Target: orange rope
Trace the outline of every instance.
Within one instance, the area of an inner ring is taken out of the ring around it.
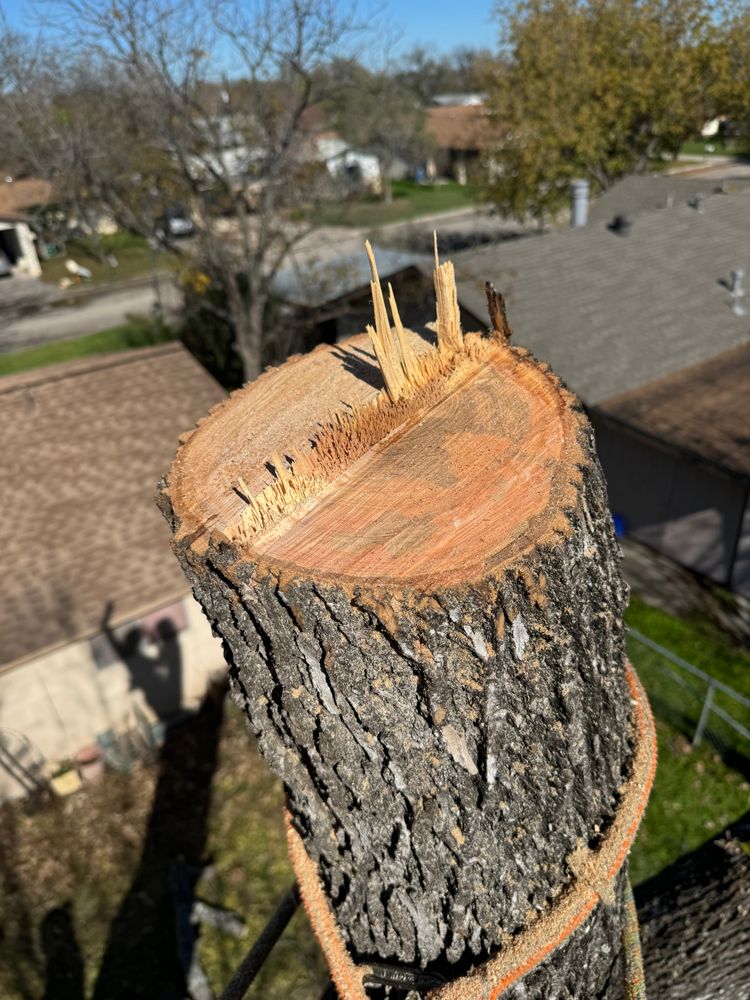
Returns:
[[[645,693],[632,667],[628,662],[626,675],[634,706],[635,744],[632,774],[623,787],[618,809],[606,835],[595,851],[584,850],[568,862],[574,870],[574,879],[554,904],[498,952],[466,975],[428,992],[429,1000],[496,1000],[509,988],[568,940],[592,912],[606,891],[604,885],[617,876],[628,854],[644,812],[652,786],[656,767],[656,741],[653,720]],[[316,864],[309,856],[287,813],[287,834],[290,857],[298,879],[304,906],[327,961],[332,979],[343,1000],[368,1000],[362,979],[372,968],[355,964],[348,952],[319,878]]]

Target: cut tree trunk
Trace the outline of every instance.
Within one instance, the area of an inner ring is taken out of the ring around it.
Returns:
[[[452,980],[517,937],[558,900],[574,878],[568,859],[578,847],[595,845],[612,820],[633,758],[630,694],[625,677],[623,610],[626,598],[606,495],[587,420],[578,403],[545,367],[499,338],[468,336],[469,360],[458,360],[415,399],[381,405],[381,440],[361,414],[381,394],[381,375],[365,336],[291,360],[233,395],[186,439],[162,488],[160,505],[173,526],[175,551],[215,631],[224,641],[234,693],[257,735],[261,752],[286,785],[292,822],[314,862],[348,951],[357,962],[380,960],[436,971]],[[626,864],[609,905],[598,904],[575,933],[506,993],[507,998],[623,998]],[[330,470],[313,493],[289,502],[289,464],[301,451]],[[420,358],[438,354],[427,340],[407,331],[405,338]],[[272,478],[276,476],[274,503],[247,504]],[[344,409],[347,415],[321,436],[320,426]]]
[[[653,1000],[750,1000],[750,815],[749,811],[722,834],[663,870],[636,890],[646,980]]]

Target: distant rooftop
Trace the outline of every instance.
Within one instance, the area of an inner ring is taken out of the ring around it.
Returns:
[[[652,211],[680,204],[686,204],[697,197],[706,196],[720,192],[733,193],[750,188],[750,179],[723,182],[715,179],[677,175],[633,175],[624,178],[592,201],[589,211],[589,224],[611,223],[618,214],[632,218],[646,211]]]
[[[677,373],[647,384],[641,388],[611,399],[598,410],[650,435],[711,460],[731,472],[750,478],[750,342]]]
[[[485,92],[471,92],[469,93],[451,93],[435,95],[432,99],[432,104],[440,106],[463,106],[482,105],[486,102],[487,96]]]
[[[439,106],[426,108],[426,130],[433,138],[438,147],[465,150],[475,150],[481,148],[484,143],[488,123],[485,110],[482,105]]]
[[[637,216],[627,236],[618,235],[602,225],[562,230],[454,254],[460,303],[477,316],[486,315],[484,281],[491,280],[506,297],[515,342],[527,347],[553,367],[587,404],[599,403],[750,341],[750,317],[733,313],[728,287],[732,270],[742,269],[750,276],[750,193],[707,195],[699,211],[683,203]]]
[[[0,583],[0,665],[10,663],[100,631],[107,601],[113,601],[112,624],[161,608],[187,592],[187,584],[170,549],[168,529],[154,503],[157,483],[175,454],[179,437],[224,396],[224,392],[180,344],[172,344],[70,362],[0,379],[0,429],[4,445],[0,455],[0,480],[3,486],[3,519],[0,531],[4,570]]]
[[[0,217],[8,219],[21,218],[26,210],[45,205],[51,200],[53,193],[52,185],[48,182],[37,178],[25,178],[8,180],[0,173]]]
[[[306,260],[303,267],[290,266],[278,272],[274,281],[274,291],[280,298],[292,304],[313,307],[337,300],[362,288],[369,288],[371,277],[368,261],[363,249],[358,248],[356,253],[319,260]],[[377,261],[380,278],[384,281],[407,268],[432,259],[424,255],[386,249],[375,246],[373,250]]]

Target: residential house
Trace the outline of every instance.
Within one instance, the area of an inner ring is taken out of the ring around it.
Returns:
[[[748,468],[737,456],[747,445],[748,395],[737,358],[724,352],[746,347],[750,338],[750,316],[745,301],[742,272],[750,271],[750,193],[718,194],[635,215],[625,227],[596,223],[453,255],[461,303],[477,316],[483,314],[485,281],[491,280],[506,297],[515,341],[550,363],[587,406],[596,430],[600,457],[611,488],[611,504],[623,529],[659,548],[684,565],[736,591],[750,595],[750,580],[745,553],[750,542],[750,523],[747,512]],[[681,409],[689,425],[712,420],[705,434],[676,432],[674,422]],[[671,422],[658,416],[656,401],[667,407]]]
[[[62,758],[70,758],[95,740],[107,745],[118,734],[151,724],[198,703],[212,674],[223,668],[222,652],[171,551],[169,529],[154,504],[157,483],[175,453],[179,437],[223,397],[224,392],[178,342],[60,364],[0,379],[0,421],[4,444],[0,457],[3,502],[2,547],[4,559],[0,598],[0,798],[23,794]]]
[[[360,243],[356,240],[356,246],[348,253],[315,259],[308,256],[303,261],[291,263],[277,274],[274,281],[274,292],[292,313],[297,327],[301,334],[295,346],[296,350],[307,350],[321,343],[336,343],[361,332],[373,321],[370,267]],[[396,296],[402,323],[418,331],[434,312],[434,287],[429,256],[376,247],[374,251],[381,281],[391,283]],[[465,328],[476,328],[481,322],[466,309],[462,309],[462,321]]]
[[[592,410],[598,450],[607,469],[610,502],[614,511],[622,512],[624,531],[706,576],[719,581],[738,592],[750,595],[750,342],[606,401]],[[642,476],[633,477],[633,468],[647,473],[647,490]]]
[[[468,181],[472,167],[478,165],[481,152],[486,144],[487,119],[484,105],[476,103],[461,103],[457,104],[443,104],[427,108],[425,127],[434,144],[434,150],[427,164],[427,177],[450,177],[464,186]]]

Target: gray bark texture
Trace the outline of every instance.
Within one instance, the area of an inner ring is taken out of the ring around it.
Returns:
[[[612,819],[632,755],[629,734],[630,699],[625,678],[623,609],[627,599],[602,476],[589,432],[581,443],[586,458],[566,534],[517,558],[490,578],[420,593],[403,586],[335,584],[249,562],[230,543],[213,541],[197,553],[187,537],[175,543],[176,552],[213,629],[223,640],[235,699],[244,710],[269,765],[285,782],[292,819],[319,871],[343,936],[355,960],[378,959],[431,969],[453,978],[521,932],[537,912],[551,905],[572,877],[565,860],[581,840],[593,845]],[[567,943],[504,995],[510,998],[619,998],[624,996],[624,962],[621,946],[627,864],[620,876],[614,906],[599,906]],[[180,528],[165,490],[159,503],[175,531]]]
[[[750,1000],[750,815],[749,811],[722,834],[679,860],[637,888],[635,893],[640,924],[644,967],[651,1000]]]

